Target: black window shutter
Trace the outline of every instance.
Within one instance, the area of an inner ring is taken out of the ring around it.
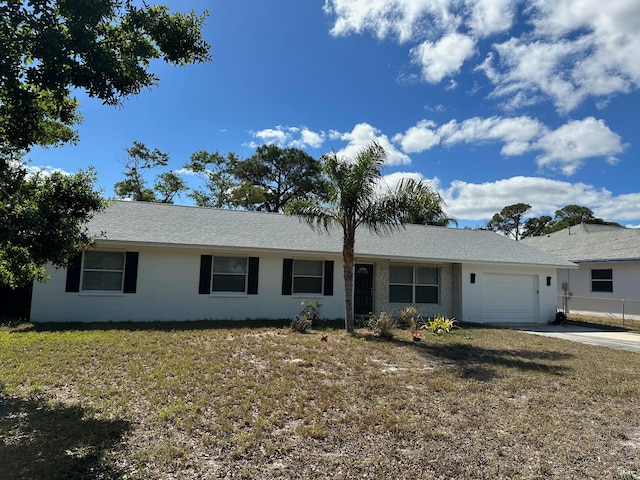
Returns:
[[[199,289],[198,294],[211,294],[212,268],[212,255],[201,255],[200,268]]]
[[[259,262],[259,257],[249,257],[248,262],[248,267],[247,290],[247,294],[256,295],[258,292],[258,284]]]
[[[82,264],[82,253],[78,253],[71,261],[67,269],[65,292],[80,292],[80,283]]]
[[[123,293],[136,293],[137,285],[138,261],[139,252],[126,252],[125,257],[125,275],[124,282]]]
[[[324,296],[333,296],[333,288],[334,266],[334,261],[328,260],[324,262]]]
[[[292,293],[293,259],[283,259],[283,265],[282,288],[282,295],[291,295]]]

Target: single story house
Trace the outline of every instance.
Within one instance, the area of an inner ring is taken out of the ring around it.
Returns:
[[[89,232],[97,237],[95,246],[79,255],[68,269],[49,268],[50,281],[34,285],[30,320],[37,322],[66,321],[135,321],[221,319],[231,320],[292,318],[300,312],[304,300],[319,302],[321,317],[329,319],[344,318],[345,296],[343,272],[341,231],[316,231],[297,217],[271,213],[216,209],[141,202],[113,201],[105,212],[96,215],[88,224]],[[546,323],[554,318],[556,305],[556,270],[574,267],[571,263],[492,232],[417,225],[409,225],[389,235],[379,236],[362,227],[357,233],[353,299],[355,316],[385,311],[396,315],[405,306],[415,306],[424,317],[443,315],[471,322],[531,322]]]
[[[521,242],[579,265],[578,270],[559,268],[557,281],[559,302],[567,312],[620,316],[640,318],[640,241],[640,229],[632,229],[609,225],[589,224],[580,224],[548,235],[523,239]]]

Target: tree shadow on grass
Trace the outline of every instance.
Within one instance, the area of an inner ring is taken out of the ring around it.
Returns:
[[[420,346],[424,353],[430,356],[443,359],[453,364],[458,370],[461,377],[479,380],[489,380],[501,375],[499,370],[510,369],[556,375],[562,375],[569,371],[569,367],[560,363],[573,357],[572,355],[554,351],[513,349],[493,349],[480,347],[468,344],[424,344]]]
[[[434,343],[427,341],[416,342],[395,338],[389,339],[376,338],[376,341],[390,342],[400,347],[412,348],[432,360],[435,358],[443,360],[445,364],[455,368],[461,377],[484,381],[488,381],[504,374],[504,369],[510,369],[554,375],[563,375],[571,369],[562,363],[573,358],[574,355],[562,352],[538,349],[485,348],[469,343],[462,343],[458,341]]]
[[[76,406],[52,406],[40,397],[26,399],[18,397],[5,395],[0,389],[0,477],[14,480],[97,479],[123,479],[123,473],[114,465],[110,465],[105,453],[118,445],[129,428],[128,422],[100,420],[88,418],[84,409]]]

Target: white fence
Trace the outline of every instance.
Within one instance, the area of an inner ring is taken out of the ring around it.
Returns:
[[[640,320],[640,301],[634,300],[610,298],[590,297],[582,297],[570,295],[558,295],[558,308],[568,315],[572,313],[577,314],[589,315],[613,318],[619,318],[624,326],[625,319]]]

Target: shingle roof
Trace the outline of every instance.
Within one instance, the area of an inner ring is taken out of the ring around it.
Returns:
[[[525,238],[521,242],[573,262],[619,261],[640,260],[640,230],[604,225],[580,224],[545,236]]]
[[[89,223],[89,233],[95,235],[106,234],[101,241],[114,241],[132,244],[152,244],[168,246],[189,246],[201,248],[236,248],[257,251],[286,251],[302,253],[312,252],[342,254],[342,237],[340,229],[329,233],[314,230],[296,217],[270,213],[215,209],[141,202],[113,201],[106,211],[95,216]],[[567,267],[573,265],[554,256],[491,232],[416,225],[409,225],[387,236],[379,236],[365,228],[359,228],[356,239],[356,254],[362,257],[387,258],[398,260],[421,260],[444,262],[487,263]]]

